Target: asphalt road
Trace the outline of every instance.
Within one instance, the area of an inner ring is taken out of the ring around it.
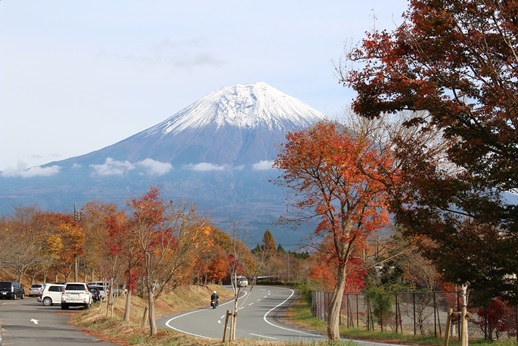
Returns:
[[[70,345],[74,344],[81,345],[114,345],[109,343],[99,341],[95,337],[85,334],[81,331],[71,326],[69,322],[70,315],[81,312],[81,308],[72,308],[66,311],[60,309],[60,305],[56,305],[47,307],[37,302],[36,297],[26,297],[25,299],[11,300],[0,299],[0,322],[1,328],[0,341],[0,345],[5,346],[32,346],[36,345],[41,346]]]
[[[314,331],[309,331],[293,326],[288,326],[282,323],[279,319],[292,300],[294,294],[293,290],[287,288],[267,286],[255,286],[242,289],[242,294],[238,302],[238,313],[236,329],[236,338],[245,338],[286,341],[311,341],[324,340],[326,336]],[[222,339],[225,326],[226,312],[234,308],[234,301],[221,303],[217,309],[213,309],[208,305],[204,308],[181,314],[162,317],[157,322],[160,327],[173,329],[187,334],[203,338]]]
[[[71,315],[81,312],[82,308],[72,308],[68,310],[61,310],[59,305],[47,307],[37,302],[35,297],[27,297],[22,300],[0,300],[0,346],[31,346],[90,345],[117,346],[114,344],[103,342],[73,327],[68,323]],[[262,286],[244,289],[238,303],[238,314],[236,330],[236,337],[257,339],[287,341],[311,341],[325,340],[326,336],[317,332],[283,324],[280,318],[293,299],[294,292],[290,289],[278,287]],[[171,329],[202,338],[222,339],[225,325],[226,312],[233,309],[234,301],[222,303],[217,309],[213,309],[208,305],[204,308],[185,313],[163,317],[157,320],[158,326]],[[353,341],[359,346],[385,346],[390,345],[373,342]]]

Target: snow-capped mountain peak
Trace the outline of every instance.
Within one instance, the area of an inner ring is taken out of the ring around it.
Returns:
[[[277,144],[285,141],[287,132],[295,132],[309,127],[320,120],[324,119],[324,115],[301,101],[285,94],[265,83],[258,83],[226,87],[211,93],[172,116],[153,126],[110,146],[88,154],[66,160],[68,164],[82,165],[103,164],[109,159],[119,162],[137,163],[149,159],[177,167],[202,163],[214,165],[218,167],[236,167],[274,160],[277,154]]]
[[[147,130],[148,135],[155,135],[160,132],[164,134],[176,134],[187,129],[195,129],[210,125],[218,128],[227,125],[240,128],[253,128],[260,127],[271,130],[276,129],[288,131],[297,128],[304,128],[324,118],[323,114],[299,100],[285,94],[263,82],[259,83],[226,87],[213,92],[194,103],[157,125]]]

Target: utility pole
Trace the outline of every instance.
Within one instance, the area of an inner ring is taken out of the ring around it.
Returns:
[[[78,268],[79,270],[78,257],[76,253],[74,256],[74,280],[77,282],[79,279]],[[76,207],[76,203],[74,201],[74,208],[73,217],[76,222],[79,222],[81,218],[80,212],[78,212]]]
[[[76,204],[74,201],[74,209],[73,216],[75,221],[80,221],[81,217],[81,215],[80,211],[77,211]]]

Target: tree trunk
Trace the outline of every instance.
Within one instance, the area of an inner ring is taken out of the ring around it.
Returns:
[[[148,335],[152,336],[156,334],[157,332],[157,327],[155,319],[154,301],[154,297],[153,292],[151,289],[148,294],[148,317],[150,329],[150,334]]]
[[[124,316],[124,320],[126,321],[130,321],[130,316],[131,298],[131,290],[127,290],[125,307]]]
[[[75,256],[74,261],[74,278],[75,282],[78,282],[79,280],[79,266],[78,261],[79,261],[77,256]]]
[[[341,305],[346,282],[346,263],[340,263],[338,267],[337,282],[333,290],[329,309],[328,320],[328,324],[327,329],[328,339],[332,341],[340,341],[340,336],[339,325],[340,319]]]

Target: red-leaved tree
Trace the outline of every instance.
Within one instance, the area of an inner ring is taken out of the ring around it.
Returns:
[[[516,303],[518,288],[516,270],[518,264],[518,206],[506,197],[506,192],[518,190],[518,39],[518,6],[516,1],[498,0],[410,0],[401,25],[392,31],[371,31],[359,46],[348,54],[348,59],[360,63],[342,72],[342,82],[357,92],[353,105],[354,111],[363,116],[370,118],[397,114],[402,111],[416,111],[406,125],[416,131],[416,136],[409,140],[400,140],[397,145],[398,159],[404,161],[405,184],[400,186],[402,199],[393,203],[396,220],[412,235],[424,235],[433,241],[433,246],[422,249],[448,280],[461,284],[469,283],[473,289],[485,292],[486,300],[499,295]],[[439,155],[429,155],[430,148],[419,140],[436,129],[441,130],[439,138],[446,149]]]
[[[387,194],[385,185],[381,183],[392,170],[393,165],[390,152],[379,152],[365,136],[353,133],[335,123],[329,122],[321,122],[306,130],[287,134],[287,140],[279,149],[279,154],[274,166],[283,170],[283,175],[275,182],[295,193],[293,202],[298,211],[306,212],[307,218],[317,218],[319,222],[315,232],[321,238],[327,252],[324,256],[336,264],[335,278],[336,282],[332,294],[327,331],[329,340],[339,340],[339,320],[341,303],[346,284],[350,258],[360,253],[365,246],[367,237],[375,231],[384,227],[389,221],[386,211]]]
[[[137,245],[138,256],[142,258],[142,270],[144,291],[148,301],[147,311],[150,330],[150,335],[155,335],[157,331],[155,315],[155,302],[166,289],[184,283],[195,261],[194,258],[212,229],[206,220],[199,216],[194,206],[185,204],[176,204],[161,197],[159,188],[151,188],[148,192],[139,198],[132,199],[129,204],[131,213],[129,224],[131,241]]]

